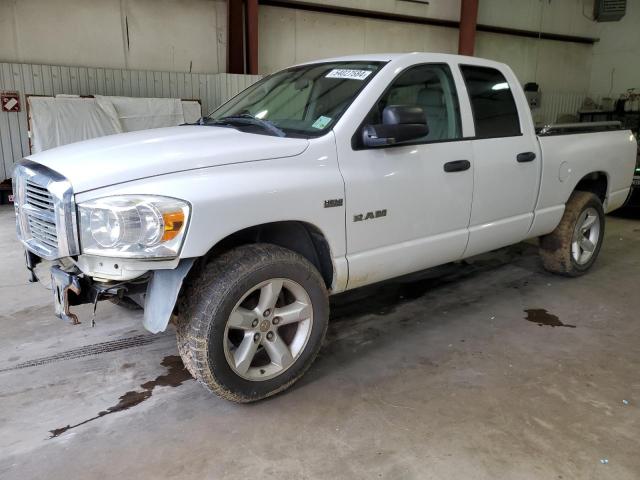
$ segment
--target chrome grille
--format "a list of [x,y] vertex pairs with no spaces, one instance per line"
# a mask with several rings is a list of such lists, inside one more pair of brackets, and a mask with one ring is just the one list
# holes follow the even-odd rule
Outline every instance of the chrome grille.
[[45,211],[54,212],[54,201],[52,196],[46,187],[38,185],[32,181],[26,179],[25,192],[25,201],[36,208]]
[[45,220],[32,216],[28,215],[28,223],[30,232],[33,238],[34,239],[43,243],[53,248],[57,248],[58,244],[57,240],[56,223],[49,220]]
[[17,216],[18,236],[27,249],[45,259],[52,260],[78,254],[79,250],[77,239],[75,205],[73,201],[73,194],[70,183],[63,177],[53,170],[28,160],[23,160],[15,169],[13,181],[14,185],[14,202]]

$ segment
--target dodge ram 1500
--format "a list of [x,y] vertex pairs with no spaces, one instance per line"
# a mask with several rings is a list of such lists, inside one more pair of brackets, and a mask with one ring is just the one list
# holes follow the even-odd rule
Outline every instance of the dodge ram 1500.
[[574,277],[590,269],[602,245],[606,213],[619,207],[627,198],[635,167],[636,144],[634,136],[614,123],[551,125],[536,133],[526,98],[514,73],[504,64],[477,58],[441,54],[415,53],[352,56],[305,63],[267,76],[192,125],[113,135],[65,146],[27,157],[17,166],[13,177],[18,235],[24,245],[31,277],[38,263],[50,273],[56,316],[77,324],[71,306],[107,299],[127,308],[144,308],[144,327],[159,333],[175,322],[179,352],[192,375],[211,391],[236,402],[252,402],[282,391],[302,376],[320,349],[329,319],[328,295],[454,261],[536,237],[540,238],[540,253],[546,270]]

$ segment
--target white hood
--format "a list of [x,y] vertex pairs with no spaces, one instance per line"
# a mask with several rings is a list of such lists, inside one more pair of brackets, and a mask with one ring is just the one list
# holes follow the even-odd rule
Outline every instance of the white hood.
[[112,135],[67,145],[32,155],[27,158],[55,170],[70,180],[76,193],[153,176],[188,170],[228,164],[297,156],[308,147],[308,141],[304,139],[285,138],[241,132],[233,128],[208,126],[179,126]]

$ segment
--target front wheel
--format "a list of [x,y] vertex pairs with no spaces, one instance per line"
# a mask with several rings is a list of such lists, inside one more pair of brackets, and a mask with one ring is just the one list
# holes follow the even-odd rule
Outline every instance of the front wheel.
[[327,328],[329,310],[327,292],[321,275],[305,258],[294,252],[274,245],[255,244],[238,247],[220,256],[206,265],[198,275],[191,279],[184,293],[177,328],[178,348],[185,364],[194,377],[209,389],[223,398],[242,403],[263,399],[287,388],[302,376],[317,355]]
[[553,232],[541,238],[540,245],[540,253],[545,269],[553,273],[569,276],[578,276],[583,274],[593,265],[600,251],[604,236],[605,216],[602,204],[599,198],[593,193],[581,191],[575,191],[568,200],[561,222]]

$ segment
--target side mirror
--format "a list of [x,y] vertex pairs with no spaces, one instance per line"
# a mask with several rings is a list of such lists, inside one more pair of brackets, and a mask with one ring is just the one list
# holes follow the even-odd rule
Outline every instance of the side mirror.
[[418,106],[406,106],[398,105],[396,106],[388,106],[383,110],[382,119],[383,124],[369,125],[364,126],[362,133],[362,140],[365,147],[377,147],[391,145],[405,142],[426,136],[429,132],[427,121],[426,113],[422,107]]

